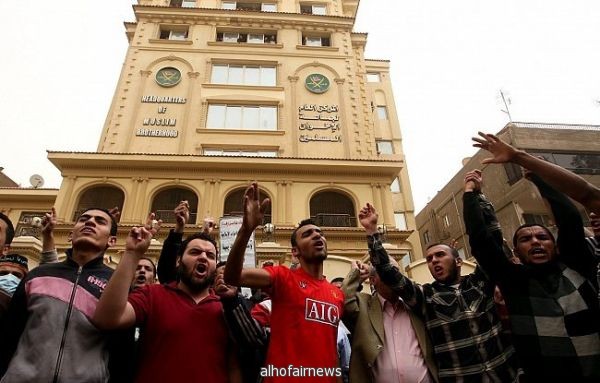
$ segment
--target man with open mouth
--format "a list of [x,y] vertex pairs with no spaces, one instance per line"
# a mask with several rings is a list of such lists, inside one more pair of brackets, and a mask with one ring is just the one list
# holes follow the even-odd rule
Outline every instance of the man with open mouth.
[[[136,382],[158,381],[163,382],[197,382],[202,381],[220,383],[239,381],[240,377],[235,353],[224,318],[222,304],[212,289],[215,278],[218,253],[215,240],[204,233],[193,234],[181,243],[176,257],[177,279],[171,283],[147,285],[128,294],[130,285],[137,266],[149,247],[153,233],[144,227],[134,227],[127,238],[125,251],[112,279],[106,287],[93,318],[95,324],[102,329],[129,328],[135,325],[141,328],[138,371],[135,378]],[[211,350],[198,357],[198,349]],[[167,352],[157,352],[157,350],[170,350]]]
[[[395,265],[391,263],[376,227],[378,216],[373,205],[368,204],[359,211],[359,219],[366,231],[371,260],[381,281],[400,297],[407,306],[423,319],[432,342],[437,361],[439,382],[484,383],[499,383],[516,382],[517,372],[514,355],[514,349],[502,336],[502,325],[494,303],[493,296],[495,286],[479,268],[469,275],[461,276],[462,260],[454,247],[440,243],[430,245],[426,251],[426,259],[429,270],[435,281],[421,285],[404,276]],[[492,227],[497,226],[497,221],[489,221],[484,223]],[[492,208],[484,199],[477,202]]]
[[135,272],[131,287],[132,291],[147,285],[152,285],[156,283],[156,267],[154,263],[150,258],[146,257],[142,257],[139,261]]
[[597,297],[596,267],[598,260],[586,244],[582,218],[577,209],[566,196],[556,191],[534,174],[527,176],[537,187],[541,194],[550,204],[558,231],[558,240],[547,227],[539,224],[524,224],[515,231],[513,238],[514,251],[523,264],[514,264],[504,256],[501,246],[484,222],[483,213],[475,198],[481,189],[481,174],[472,172],[469,176],[472,189],[464,193],[464,207],[465,221],[473,255],[492,280],[499,285],[506,303],[511,324],[512,337],[519,365],[523,368],[527,382],[557,381],[600,382],[600,310]]
[[270,202],[268,199],[260,200],[258,185],[255,181],[247,189],[244,195],[244,211],[243,222],[228,257],[224,275],[225,282],[232,285],[265,289],[272,301],[271,326],[271,336],[267,354],[266,367],[260,370],[265,383],[299,381],[322,382],[336,382],[342,373],[338,365],[337,344],[337,328],[343,306],[344,299],[342,291],[328,282],[323,273],[323,263],[327,256],[327,241],[321,229],[309,220],[303,220],[291,234],[292,253],[299,261],[300,267],[291,271],[287,266],[270,266],[263,268],[242,268],[245,250],[251,234],[262,222],[265,210]]

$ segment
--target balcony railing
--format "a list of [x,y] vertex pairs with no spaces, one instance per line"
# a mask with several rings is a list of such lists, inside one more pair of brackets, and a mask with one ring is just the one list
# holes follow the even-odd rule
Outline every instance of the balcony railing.
[[[173,210],[157,210],[154,212],[157,220],[162,220],[164,224],[165,223],[176,223],[176,218],[175,214]],[[189,219],[188,224],[196,224],[197,214],[198,213],[194,213],[190,212],[190,216]]]
[[352,216],[348,214],[333,214],[319,213],[311,217],[317,226],[326,227],[356,227],[356,217]]

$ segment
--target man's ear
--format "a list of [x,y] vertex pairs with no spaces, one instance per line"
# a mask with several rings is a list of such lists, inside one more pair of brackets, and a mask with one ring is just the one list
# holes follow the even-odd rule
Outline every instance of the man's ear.
[[70,232],[69,233],[67,237],[67,241],[69,242],[72,242],[72,236],[73,232],[72,231]]
[[115,245],[117,241],[117,237],[115,236],[110,236],[108,240],[107,247],[111,247]]
[[459,256],[460,257],[456,257],[455,262],[456,262],[456,266],[461,267],[463,263],[463,259]]
[[292,256],[298,258],[298,248],[296,247],[292,247],[291,252],[292,252]]
[[179,266],[181,262],[181,258],[182,258],[181,256],[177,256],[176,259],[176,267],[180,267]]
[[1,250],[1,255],[8,255],[8,254],[10,250],[10,245],[6,244],[6,246],[5,244]]

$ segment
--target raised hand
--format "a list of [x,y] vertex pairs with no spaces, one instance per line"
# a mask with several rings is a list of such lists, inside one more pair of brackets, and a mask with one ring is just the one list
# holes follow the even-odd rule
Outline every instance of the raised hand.
[[374,207],[368,202],[359,212],[359,220],[362,226],[364,227],[368,234],[374,234],[377,230],[378,215]]
[[222,269],[217,271],[217,274],[215,279],[214,288],[215,292],[219,297],[224,298],[231,298],[237,296],[237,287],[225,284]]
[[133,253],[135,256],[140,257],[144,256],[150,245],[152,237],[152,232],[148,230],[144,227],[133,227],[129,233],[126,239],[125,248],[126,252]]
[[263,223],[264,214],[270,202],[270,201],[267,197],[260,203],[260,194],[257,182],[253,182],[246,190],[244,194],[243,201],[244,209],[243,226],[252,230]]
[[211,233],[215,227],[215,223],[214,218],[210,217],[205,217],[207,218],[204,218],[202,231],[207,234],[211,234]]
[[184,228],[189,220],[190,216],[189,208],[189,204],[187,200],[182,200],[174,210],[176,221],[175,232],[179,233],[183,233]]
[[56,227],[57,221],[57,216],[56,211],[54,207],[52,207],[50,213],[46,213],[41,222],[42,229],[41,230],[41,234],[44,236],[51,236],[53,233],[54,228]]
[[483,181],[482,176],[482,172],[478,169],[476,169],[466,173],[464,178],[465,188],[465,192],[477,191],[481,191],[482,183]]
[[513,161],[513,160],[518,152],[517,149],[508,144],[493,134],[487,134],[482,132],[478,132],[480,137],[473,137],[472,140],[476,142],[472,145],[474,146],[488,151],[494,156],[481,161],[482,164],[495,163],[504,163]]
[[144,228],[151,233],[153,237],[160,231],[163,221],[161,220],[156,220],[155,217],[155,213],[150,213],[147,218],[145,225],[144,223]]

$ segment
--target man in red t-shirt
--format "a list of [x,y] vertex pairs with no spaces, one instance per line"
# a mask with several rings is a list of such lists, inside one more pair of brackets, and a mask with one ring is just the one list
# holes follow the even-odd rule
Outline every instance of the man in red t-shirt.
[[127,328],[135,325],[141,328],[139,364],[135,382],[197,382],[226,383],[242,382],[234,351],[231,346],[220,300],[211,289],[215,277],[217,253],[215,240],[206,234],[198,233],[190,236],[182,243],[176,260],[178,280],[166,285],[148,285],[136,290],[128,296],[129,287],[139,260],[147,250],[153,234],[144,227],[134,227],[127,238],[126,249],[116,270],[102,295],[93,318],[94,323],[101,329]]
[[229,254],[224,274],[225,282],[232,285],[262,288],[267,291],[272,301],[271,328],[271,337],[265,366],[261,371],[261,376],[265,377],[264,382],[274,383],[301,380],[313,382],[336,382],[341,376],[337,353],[337,328],[343,306],[344,298],[340,289],[330,284],[323,275],[323,263],[327,256],[327,243],[321,229],[308,220],[303,220],[291,235],[292,254],[299,259],[301,267],[293,270],[283,266],[272,266],[264,268],[242,269],[244,254],[250,235],[262,221],[265,209],[270,202],[266,198],[261,204],[257,183],[252,183],[245,192],[243,222]]

